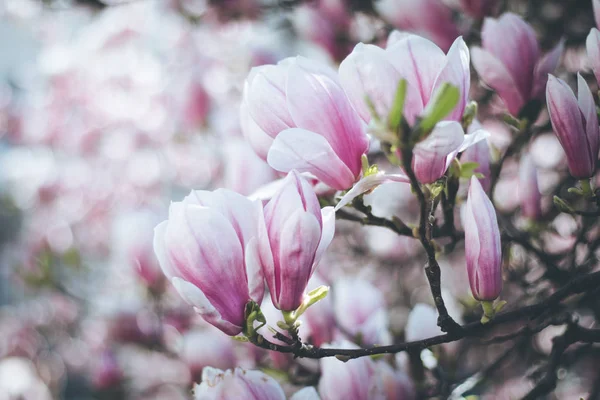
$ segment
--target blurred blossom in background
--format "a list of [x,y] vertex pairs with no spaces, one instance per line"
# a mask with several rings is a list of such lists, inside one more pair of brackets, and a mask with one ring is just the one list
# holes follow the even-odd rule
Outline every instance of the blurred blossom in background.
[[[477,36],[484,16],[499,16],[499,2],[528,17],[543,39],[540,43],[544,52],[558,44],[557,29],[566,32],[565,66],[561,70],[587,65],[583,41],[593,22],[591,13],[565,13],[560,1],[489,1],[227,0],[0,0],[0,399],[181,399],[214,397],[210,380],[237,385],[263,383],[274,398],[316,399],[315,387],[323,399],[413,399],[416,394],[409,359],[403,356],[350,361],[297,359],[233,340],[200,318],[178,295],[161,270],[153,250],[153,228],[167,217],[170,201],[179,201],[192,190],[211,190],[223,187],[247,196],[284,176],[257,155],[244,136],[240,123],[244,84],[251,68],[301,55],[336,70],[359,41],[384,47],[389,33],[395,28],[427,37],[446,53],[456,38],[462,35],[469,46],[482,44]],[[307,311],[300,332],[308,342],[325,347],[382,345],[441,334],[423,270],[423,250],[415,238],[395,235],[381,227],[365,227],[338,220],[335,238],[307,286],[330,285],[330,295]],[[549,128],[531,145],[529,165],[538,191],[520,198],[536,211],[521,213],[528,221],[542,218],[551,203],[550,189],[566,172],[564,152]],[[479,123],[492,134],[464,159],[495,161],[511,134],[497,119],[503,104],[473,77],[469,99],[480,100]],[[456,321],[477,321],[469,288],[463,248],[441,257],[444,299]],[[363,196],[376,216],[417,224],[418,204],[405,183],[387,183]],[[451,343],[426,352],[455,370],[459,359],[466,374],[491,357],[482,347],[461,356],[464,346]],[[512,189],[519,180],[519,166],[508,164],[491,196],[500,210],[512,212],[519,206]],[[492,393],[526,393],[529,387],[520,370],[500,370]],[[574,219],[564,214],[551,221],[556,228],[547,232],[557,249],[566,249],[574,240]],[[369,152],[387,172],[399,173],[373,144]],[[350,398],[335,391],[352,381],[359,381]],[[466,179],[459,190],[460,205],[466,201]],[[269,317],[269,304],[262,309],[273,327],[280,316]],[[585,371],[576,377],[582,385],[591,382]],[[577,392],[564,382],[560,388],[567,395]],[[527,3],[540,3],[539,11],[528,9]],[[261,371],[246,375],[235,367]],[[593,93],[598,88],[588,74]]]

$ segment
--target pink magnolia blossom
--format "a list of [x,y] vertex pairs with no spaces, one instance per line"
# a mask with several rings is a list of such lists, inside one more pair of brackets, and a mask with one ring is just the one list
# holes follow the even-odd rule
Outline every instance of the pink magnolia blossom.
[[531,220],[536,220],[540,219],[542,215],[541,202],[541,196],[538,184],[537,169],[533,161],[529,155],[525,155],[521,158],[519,170],[519,197],[521,205],[521,211],[523,216]]
[[202,377],[202,383],[194,385],[194,400],[223,400],[234,399],[257,400],[285,400],[286,397],[283,390],[277,381],[268,375],[260,371],[252,370],[246,370],[239,368],[223,371],[215,368],[207,367],[203,370]]
[[305,58],[287,58],[276,65],[269,65],[253,68],[246,81],[241,111],[242,130],[257,154],[268,161],[269,165],[279,171],[288,172],[294,169],[300,172],[309,172],[331,187],[340,190],[349,189],[361,174],[361,157],[368,150],[368,141],[359,118],[339,83],[337,73],[326,66]]
[[343,330],[353,336],[352,340],[360,335],[362,342],[369,345],[380,344],[389,344],[391,338],[388,329],[389,324],[385,301],[383,294],[379,289],[370,283],[364,280],[356,278],[346,278],[335,282],[332,290],[333,294],[333,303],[337,322]]
[[596,107],[589,87],[583,78],[578,73],[578,99],[574,94],[570,87],[563,81],[550,75],[546,92],[548,109],[553,128],[566,154],[570,172],[573,177],[580,179],[591,177],[595,172],[600,144],[600,133],[596,111]]
[[[364,357],[343,362],[335,358],[325,358],[321,360],[321,377],[318,387],[322,400],[386,400],[383,382],[377,374],[377,364],[368,357]],[[345,341],[323,347],[348,348],[357,348],[357,346],[349,342]]]
[[531,100],[542,100],[544,93],[548,74],[554,70],[559,62],[563,47],[562,41],[553,49],[542,57],[535,33],[532,27],[515,14],[511,13],[505,13],[498,19],[486,18],[482,30],[482,44],[483,48],[475,47],[471,49],[473,64],[480,77],[484,82],[495,90],[502,99],[511,114],[518,116],[522,108]]
[[456,25],[453,20],[452,11],[442,0],[381,0],[374,3],[375,8],[382,18],[398,29],[404,30],[425,36],[433,41],[439,46],[445,50],[451,47],[452,41],[458,37],[460,33]]
[[408,86],[404,109],[404,116],[410,124],[414,124],[417,117],[421,115],[439,87],[446,82],[458,87],[460,94],[458,105],[445,119],[460,122],[467,103],[470,85],[469,52],[463,38],[457,38],[446,55],[439,47],[427,39],[414,35],[407,35],[398,39],[388,40],[388,48],[382,49],[373,45],[357,44],[353,51],[341,64],[339,70],[340,80],[353,105],[364,121],[368,123],[372,119],[364,96],[369,96],[381,118],[387,118],[395,96],[397,86],[400,79],[406,79]]
[[308,282],[323,254],[333,237],[335,226],[335,215],[331,206],[321,210],[318,200],[311,185],[294,170],[288,174],[283,184],[274,196],[264,207],[264,222],[259,225],[260,262],[271,294],[271,298],[276,308],[286,311],[295,310],[302,302]]
[[502,260],[500,234],[495,210],[477,178],[472,176],[470,184],[463,223],[465,234],[465,252],[469,282],[474,299],[486,301],[496,300],[502,289]]
[[213,192],[203,191],[192,191],[183,201],[171,203],[168,220],[162,222],[155,228],[154,249],[163,271],[185,301],[194,306],[195,310],[208,322],[230,335],[240,334],[243,328],[245,305],[251,300],[261,303],[264,291],[264,285],[258,257],[257,241],[258,223],[260,216],[260,203],[251,201],[236,193],[225,189],[220,189]]

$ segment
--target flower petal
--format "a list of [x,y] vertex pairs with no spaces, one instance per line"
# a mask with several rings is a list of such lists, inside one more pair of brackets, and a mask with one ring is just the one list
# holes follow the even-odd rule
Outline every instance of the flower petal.
[[280,269],[278,276],[280,280],[277,285],[278,293],[272,293],[272,299],[277,308],[288,311],[294,310],[301,304],[306,286],[313,271],[313,265],[317,248],[321,239],[321,229],[317,220],[313,215],[302,210],[298,210],[289,217],[281,232],[279,251]]
[[480,77],[484,82],[495,90],[504,102],[509,112],[517,117],[525,102],[525,98],[518,89],[513,77],[499,59],[490,53],[480,48],[475,47],[471,49],[471,54],[473,65]]
[[345,163],[340,159],[326,139],[318,134],[301,128],[293,128],[281,132],[275,140],[269,152],[267,159],[270,166],[279,171],[288,172],[294,169],[301,172],[310,172],[323,182],[333,188],[340,190],[345,190],[353,184],[355,176]]
[[458,37],[453,43],[446,57],[446,64],[436,79],[433,92],[444,83],[446,82],[458,87],[460,94],[460,98],[458,104],[454,109],[445,119],[449,120],[460,121],[467,103],[470,89],[470,59],[469,50],[462,37]]
[[234,336],[238,334],[242,331],[242,326],[223,319],[220,313],[211,303],[200,289],[196,286],[189,282],[175,276],[171,281],[173,285],[181,297],[189,304],[193,306],[196,312],[200,315],[208,322],[230,336]]

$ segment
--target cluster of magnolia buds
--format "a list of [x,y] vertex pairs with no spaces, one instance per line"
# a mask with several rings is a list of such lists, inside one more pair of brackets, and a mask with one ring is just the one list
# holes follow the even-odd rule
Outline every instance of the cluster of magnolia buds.
[[[462,38],[457,38],[447,54],[429,40],[413,35],[403,35],[393,32],[385,49],[359,43],[336,71],[321,63],[300,57],[286,59],[278,63],[254,68],[247,78],[241,110],[242,129],[255,151],[275,169],[289,175],[259,192],[255,201],[223,188],[213,192],[193,191],[183,201],[170,204],[169,218],[155,229],[154,248],[164,272],[184,299],[208,321],[229,335],[255,335],[254,322],[265,323],[258,306],[262,302],[265,280],[274,306],[283,312],[284,320],[279,327],[293,328],[297,318],[308,307],[327,293],[322,289],[306,294],[308,282],[324,252],[333,238],[335,218],[333,206],[321,207],[316,193],[326,196],[339,191],[341,197],[336,210],[386,181],[410,183],[408,173],[387,174],[368,164],[369,131],[387,148],[390,161],[402,168],[406,150],[412,159],[408,168],[432,199],[436,196],[435,185],[446,173],[459,154],[485,140],[489,134],[478,126],[471,116],[466,135],[464,128],[470,82],[469,51]],[[464,221],[468,274],[474,298],[489,303],[499,296],[502,286],[500,236],[494,208],[477,178],[472,176]],[[478,173],[482,180],[490,178]]]

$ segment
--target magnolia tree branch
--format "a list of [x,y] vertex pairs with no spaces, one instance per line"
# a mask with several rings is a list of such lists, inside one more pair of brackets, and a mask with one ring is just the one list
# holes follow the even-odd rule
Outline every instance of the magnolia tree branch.
[[435,305],[438,312],[438,325],[444,332],[453,333],[460,332],[461,328],[459,324],[449,315],[442,296],[441,289],[441,270],[436,258],[435,249],[431,240],[434,218],[432,213],[436,210],[432,205],[434,200],[427,198],[426,193],[422,189],[412,168],[413,151],[408,142],[408,135],[401,135],[403,142],[401,148],[401,156],[404,171],[410,180],[412,189],[415,193],[419,202],[420,208],[419,231],[419,238],[424,249],[427,255],[427,261],[425,266],[425,270]]
[[[596,289],[600,283],[600,271],[578,276],[544,300],[532,305],[526,306],[510,311],[497,314],[494,319],[485,324],[475,322],[464,325],[451,332],[422,340],[368,348],[352,349],[322,348],[303,343],[298,343],[294,345],[281,345],[273,343],[259,335],[250,338],[250,341],[259,347],[284,353],[290,353],[297,357],[317,359],[334,356],[344,360],[381,354],[392,354],[405,351],[419,351],[435,345],[452,342],[469,337],[482,337],[492,332],[496,327],[505,325],[528,318],[531,320],[561,311],[561,302],[568,297]],[[600,329],[588,329],[578,326],[570,330],[575,329],[577,334],[567,338],[569,345],[580,341],[596,343],[600,342]],[[529,334],[531,330],[517,329],[511,334],[491,338],[487,342],[499,342],[513,339],[522,334]]]

